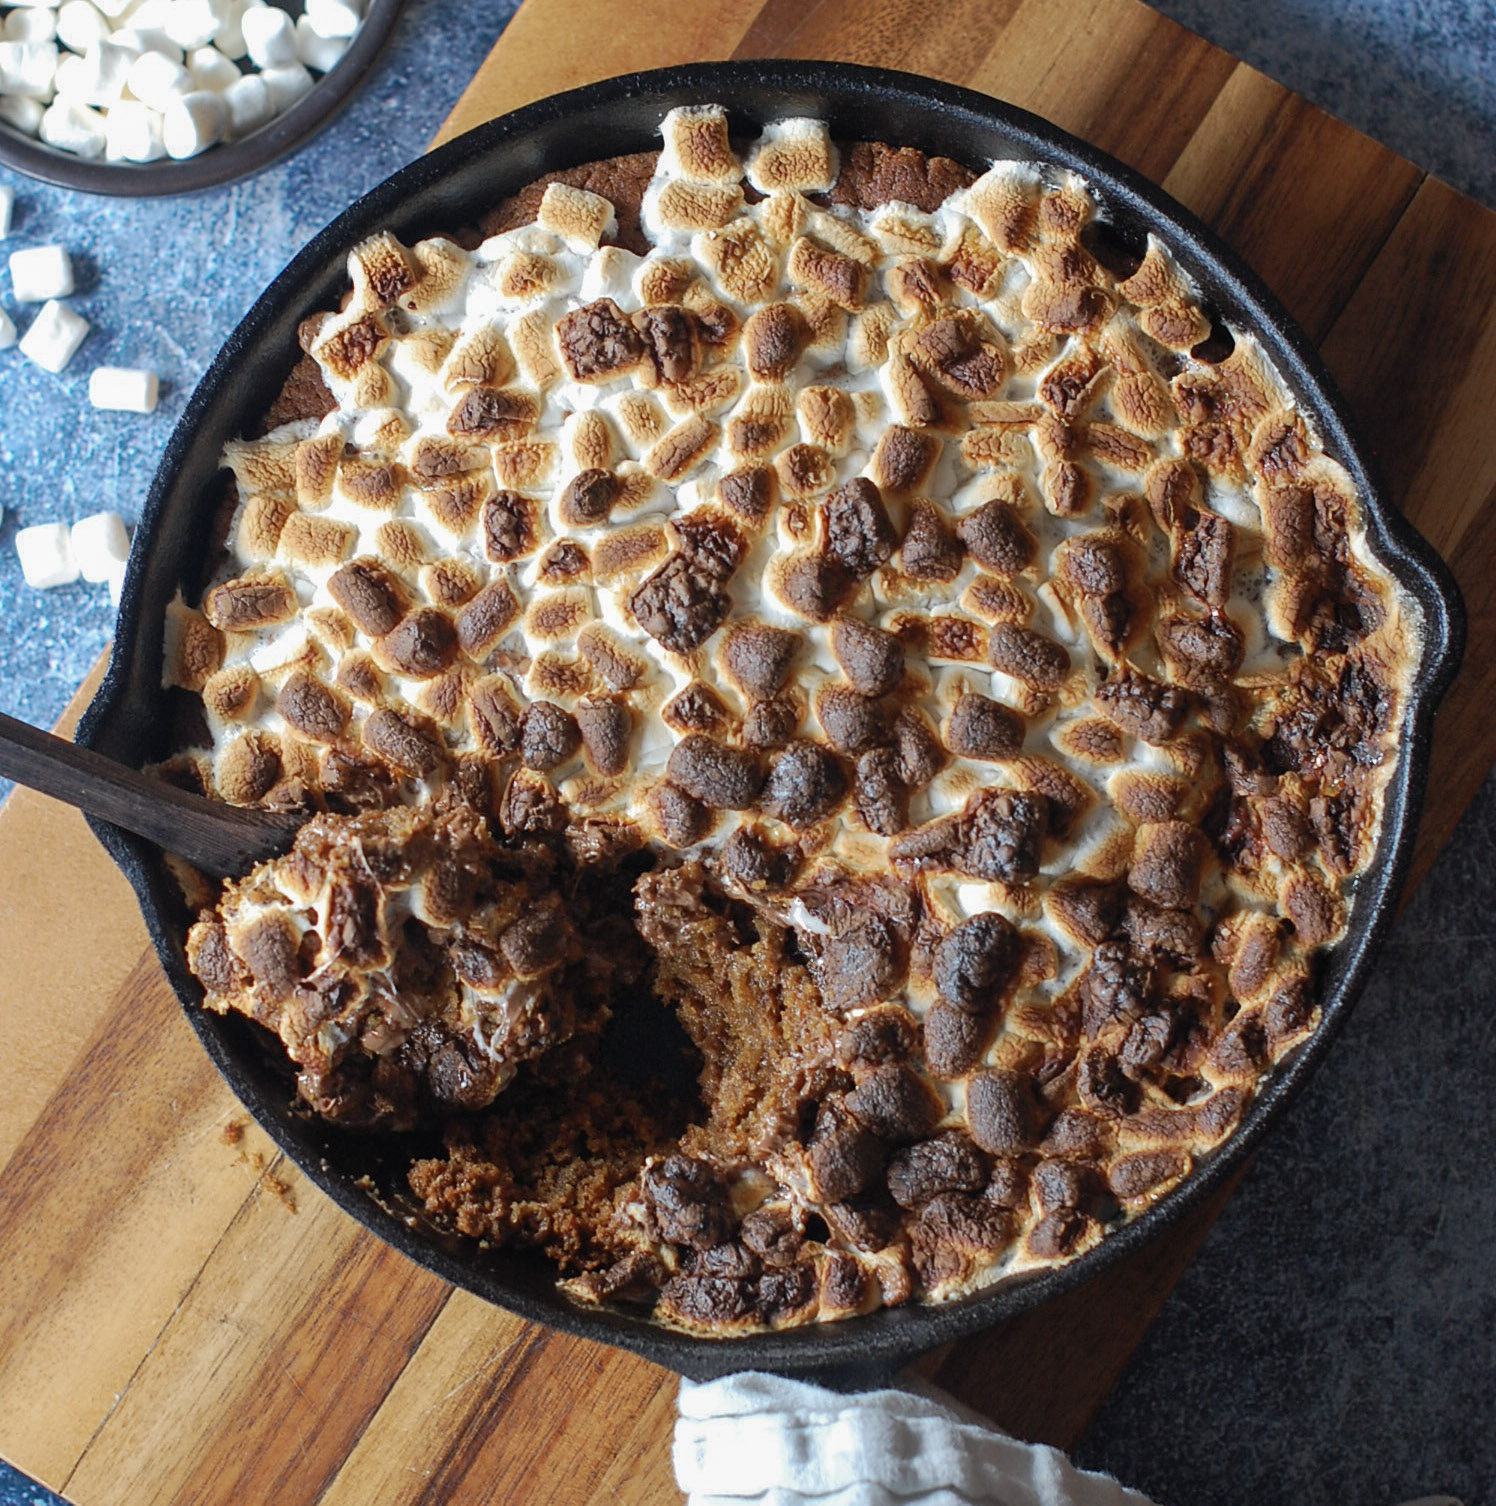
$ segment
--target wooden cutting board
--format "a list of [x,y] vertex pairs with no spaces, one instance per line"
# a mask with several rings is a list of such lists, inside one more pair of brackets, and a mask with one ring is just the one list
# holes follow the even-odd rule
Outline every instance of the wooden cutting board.
[[[434,1280],[365,1234],[286,1164],[222,1085],[189,1031],[147,946],[131,894],[74,813],[22,791],[0,813],[0,1081],[0,1454],[82,1506],[245,1503],[303,1506],[676,1501],[668,1457],[674,1378],[648,1363],[524,1324]],[[1252,262],[1321,345],[1412,519],[1456,567],[1471,611],[1468,665],[1442,718],[1416,870],[1424,871],[1496,756],[1496,444],[1496,216],[1133,0],[630,0],[527,0],[454,112],[443,138],[540,96],[611,74],[681,61],[777,55],[877,62],[976,87],[1040,113],[1138,167],[1208,220]],[[1068,1446],[1079,1436],[1218,1212],[1220,1200],[1134,1258],[1066,1299],[930,1360],[926,1372],[1015,1433]]]

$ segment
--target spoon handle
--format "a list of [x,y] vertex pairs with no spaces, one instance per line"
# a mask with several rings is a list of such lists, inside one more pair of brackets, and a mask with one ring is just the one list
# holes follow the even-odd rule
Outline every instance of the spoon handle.
[[221,877],[239,876],[256,862],[286,850],[303,818],[294,814],[237,807],[196,795],[0,713],[0,775],[124,828],[188,859],[204,872]]

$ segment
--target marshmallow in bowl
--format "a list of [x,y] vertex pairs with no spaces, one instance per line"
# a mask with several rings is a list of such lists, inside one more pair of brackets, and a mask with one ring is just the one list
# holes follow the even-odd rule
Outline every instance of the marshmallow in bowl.
[[71,584],[79,578],[79,568],[72,550],[69,526],[65,523],[59,522],[36,525],[18,530],[15,539],[15,548],[26,584],[36,589],[49,589]]
[[121,573],[129,555],[130,541],[126,525],[117,513],[105,511],[87,517],[72,525],[70,536],[71,553],[84,580],[93,584],[101,584]]
[[[367,0],[305,0],[304,7],[284,7],[259,0],[41,0],[0,0],[0,124],[83,158],[130,164],[195,156],[219,141],[242,138],[291,108],[342,60],[366,16]],[[199,93],[215,96],[215,102],[178,102]]]

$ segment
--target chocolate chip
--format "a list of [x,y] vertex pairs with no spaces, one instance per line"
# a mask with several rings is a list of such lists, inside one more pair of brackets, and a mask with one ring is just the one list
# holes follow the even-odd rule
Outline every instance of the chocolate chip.
[[640,335],[645,353],[653,364],[658,382],[675,383],[684,381],[692,375],[698,365],[698,340],[696,322],[689,310],[672,305],[661,305],[634,312],[631,322]]
[[932,502],[920,498],[911,505],[900,557],[902,570],[913,579],[945,582],[954,579],[961,567],[963,547],[942,510]]
[[875,697],[890,693],[903,678],[905,654],[903,643],[896,637],[856,617],[840,616],[832,624],[831,639],[833,652],[853,689],[865,696]]
[[886,1150],[877,1136],[835,1105],[823,1105],[817,1117],[814,1133],[807,1149],[807,1160],[813,1179],[818,1200],[827,1203],[837,1203],[863,1190],[882,1171]]
[[400,672],[416,679],[430,679],[449,666],[459,649],[457,634],[451,619],[435,608],[419,608],[408,615],[380,640],[381,649],[391,665]]
[[1017,960],[1017,935],[1011,923],[994,911],[967,919],[945,935],[935,949],[932,972],[939,995],[948,1002],[973,1013],[989,1013],[996,1001],[996,996],[1011,976]]
[[690,734],[675,746],[667,764],[667,776],[675,784],[710,808],[742,810],[752,806],[765,782],[757,761],[751,754],[730,747],[704,734]]
[[620,493],[620,482],[611,472],[599,469],[587,469],[578,473],[564,488],[559,501],[559,514],[563,523],[574,527],[587,527],[606,521]]
[[826,553],[854,580],[863,580],[890,558],[898,544],[898,539],[876,486],[865,477],[856,477],[833,489],[826,498],[822,509]]
[[981,1017],[938,1000],[929,1010],[924,1021],[924,1050],[929,1069],[936,1077],[948,1080],[962,1077],[978,1064],[991,1041],[996,1029],[996,1015]]
[[572,378],[582,381],[604,381],[637,365],[645,353],[644,340],[611,299],[604,298],[570,312],[557,321],[556,334],[563,362]]
[[944,1115],[944,1103],[906,1063],[894,1063],[880,1067],[863,1079],[845,1099],[846,1107],[885,1142],[892,1144],[906,1144],[927,1136]]
[[711,813],[697,800],[677,785],[665,780],[656,785],[648,796],[647,803],[665,840],[674,847],[688,847],[703,839],[711,829],[713,823]]
[[723,1242],[731,1231],[732,1223],[727,1190],[718,1175],[704,1162],[676,1154],[647,1167],[641,1180],[646,1203],[665,1241],[703,1251]]
[[1029,1077],[1020,1073],[1002,1070],[989,1070],[972,1077],[966,1087],[967,1118],[972,1137],[982,1149],[996,1155],[1017,1155],[1033,1149],[1037,1141],[1040,1125],[1040,1106]]
[[1003,622],[993,625],[989,632],[989,660],[994,668],[1036,689],[1049,690],[1058,687],[1069,673],[1071,661],[1068,653],[1063,646],[1033,629],[1017,624]]
[[514,491],[500,491],[485,503],[483,509],[483,525],[486,555],[490,560],[501,563],[515,560],[533,551],[538,541],[534,503]]
[[892,993],[903,980],[904,970],[900,961],[898,940],[889,923],[880,916],[864,915],[847,927],[828,936],[822,945],[815,971],[826,1007],[844,1011],[874,1003]]

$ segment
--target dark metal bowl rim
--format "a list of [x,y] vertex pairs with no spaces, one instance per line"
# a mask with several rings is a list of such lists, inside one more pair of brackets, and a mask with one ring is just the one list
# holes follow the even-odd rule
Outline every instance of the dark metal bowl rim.
[[0,164],[47,184],[105,196],[141,198],[174,196],[198,192],[253,175],[298,148],[328,125],[357,92],[392,34],[406,0],[371,0],[364,20],[344,55],[295,105],[245,137],[209,148],[194,158],[179,160],[165,158],[149,164],[117,163],[79,158],[29,137],[0,122]]
[[[1071,1264],[1000,1284],[956,1303],[888,1309],[842,1322],[732,1339],[696,1339],[624,1311],[590,1309],[506,1275],[503,1258],[443,1247],[379,1206],[348,1176],[296,1138],[252,1069],[198,1006],[202,991],[185,966],[180,930],[169,923],[172,891],[154,848],[106,823],[90,823],[136,892],[156,949],[189,1021],[232,1089],[305,1174],[351,1216],[425,1269],[527,1319],[625,1349],[694,1378],[753,1368],[852,1380],[882,1376],[930,1348],[977,1332],[1075,1287],[1135,1251],[1203,1200],[1241,1164],[1323,1057],[1367,976],[1375,948],[1392,917],[1413,848],[1437,704],[1452,680],[1464,643],[1464,608],[1447,567],[1398,512],[1353,435],[1346,406],[1310,342],[1260,280],[1206,226],[1131,168],[1027,112],[968,90],[906,74],[845,64],[758,61],[697,64],[624,76],[546,98],[469,132],[399,171],[318,234],[277,277],[228,340],[194,394],[166,450],[144,510],[125,586],[110,669],[79,728],[78,741],[118,753],[133,674],[139,682],[147,562],[204,413],[224,396],[274,320],[303,296],[305,288],[361,238],[394,222],[403,204],[473,161],[519,148],[529,134],[599,110],[623,119],[643,103],[658,114],[678,103],[716,100],[762,119],[820,109],[835,124],[838,113],[911,111],[925,121],[924,138],[892,137],[961,156],[938,142],[964,129],[980,140],[999,136],[1013,153],[1085,176],[1110,217],[1157,230],[1216,305],[1254,333],[1318,428],[1326,451],[1345,465],[1364,500],[1373,550],[1424,614],[1424,651],[1408,700],[1399,765],[1389,786],[1378,853],[1357,891],[1350,931],[1330,959],[1319,1030],[1263,1085],[1234,1134],[1158,1204]],[[571,155],[573,163],[633,148],[588,138]],[[966,152],[974,166],[991,154]]]

